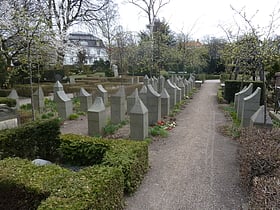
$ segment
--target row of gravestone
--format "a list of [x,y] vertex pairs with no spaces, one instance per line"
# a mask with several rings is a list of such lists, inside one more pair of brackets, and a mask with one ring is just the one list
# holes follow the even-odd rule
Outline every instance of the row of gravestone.
[[261,102],[261,88],[257,87],[253,93],[253,83],[250,83],[248,87],[244,87],[241,91],[235,94],[234,103],[234,107],[237,113],[237,117],[241,122],[241,126],[244,127],[254,126],[257,127],[272,127],[272,121],[265,109],[264,105],[260,106]]

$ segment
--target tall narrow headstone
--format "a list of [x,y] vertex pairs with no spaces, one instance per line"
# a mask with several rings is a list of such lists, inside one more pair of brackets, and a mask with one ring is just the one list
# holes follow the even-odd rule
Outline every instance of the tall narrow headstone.
[[161,75],[159,79],[159,90],[157,91],[162,92],[165,87],[165,78]]
[[57,91],[56,94],[57,96],[56,101],[57,105],[58,113],[61,118],[65,119],[65,120],[69,118],[69,117],[73,112],[73,107],[72,100],[66,95],[64,91]]
[[148,86],[146,85],[150,84],[150,80],[148,76],[146,74],[143,80],[145,86]]
[[253,83],[249,83],[251,84],[245,89],[240,92],[239,91],[238,98],[237,113],[238,118],[241,119],[242,115],[243,101],[244,98],[252,94],[253,88]]
[[144,84],[139,92],[139,96],[141,99],[141,100],[145,105],[146,107],[147,105],[147,86],[145,85]]
[[54,85],[53,87],[54,97],[54,101],[58,100],[57,99],[57,91],[63,91],[63,86],[59,81],[58,79],[57,81]]
[[250,95],[243,99],[243,103],[241,121],[241,126],[244,127],[248,127],[250,124],[250,119],[253,114],[258,110],[260,106],[261,92],[261,88],[259,87]]
[[14,89],[13,88],[7,97],[8,98],[15,99],[16,101],[16,109],[19,110],[20,106],[18,93],[16,93],[18,92]]
[[165,87],[170,97],[170,109],[174,109],[173,108],[177,102],[176,97],[177,92],[177,88],[173,85],[169,79],[167,79],[165,83]]
[[160,95],[161,97],[161,117],[168,116],[169,116],[170,110],[170,97],[166,89],[164,88],[161,93]]
[[127,97],[127,113],[129,114],[131,109],[135,103],[137,98],[139,97],[138,88],[136,88],[131,95]]
[[125,120],[126,106],[126,99],[124,86],[121,86],[116,94],[111,96],[111,121],[113,124],[117,124],[120,123]]
[[175,83],[174,85],[176,89],[176,104],[180,102],[181,100],[182,95],[182,91]]
[[90,107],[91,107],[92,103],[92,95],[87,92],[84,88],[80,88],[79,97],[78,97],[80,101],[80,107],[81,111],[86,112],[87,112]]
[[242,90],[237,93],[235,93],[234,100],[234,107],[237,112],[239,100],[239,96],[243,90],[247,88],[245,85]]
[[153,88],[151,84],[150,83],[147,87],[147,106],[149,118],[149,125],[152,125],[158,122],[161,118],[161,101],[160,94],[157,93]]
[[181,99],[182,101],[185,97],[186,96],[185,85],[183,81],[184,80],[180,80],[179,79],[177,87],[178,86],[181,90]]
[[102,97],[96,97],[93,104],[92,105],[88,110],[88,133],[90,136],[101,135],[104,133],[104,129],[106,125],[106,112],[105,105],[104,105]]
[[191,90],[190,91],[190,86],[191,86],[189,81],[186,79],[184,79],[185,88],[185,92],[187,96],[190,96]]
[[148,110],[140,98],[137,98],[134,105],[130,111],[129,115],[130,117],[130,138],[132,139],[139,140],[143,140],[148,137]]
[[96,91],[97,96],[102,97],[103,101],[103,102],[105,105],[105,107],[108,103],[108,91],[100,84],[98,85],[97,86],[97,93]]
[[33,102],[35,110],[37,110],[41,112],[42,112],[45,106],[44,99],[44,94],[41,86],[39,86],[39,88],[34,92],[33,97]]

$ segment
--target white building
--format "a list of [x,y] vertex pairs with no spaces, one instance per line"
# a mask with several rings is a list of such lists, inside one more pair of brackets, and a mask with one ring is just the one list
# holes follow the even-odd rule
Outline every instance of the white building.
[[84,52],[85,54],[85,59],[84,64],[87,65],[91,65],[95,62],[94,61],[102,59],[106,62],[108,60],[108,56],[106,50],[106,49],[102,40],[96,37],[91,34],[85,33],[70,33],[68,36],[68,42],[64,58],[64,65],[72,65],[77,64],[78,60],[78,53],[80,52]]

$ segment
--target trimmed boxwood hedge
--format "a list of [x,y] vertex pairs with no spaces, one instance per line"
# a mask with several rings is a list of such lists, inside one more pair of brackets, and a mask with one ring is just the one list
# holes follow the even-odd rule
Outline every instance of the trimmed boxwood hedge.
[[[224,99],[229,103],[234,102],[234,98],[236,92],[237,93],[243,88],[241,87],[242,81],[232,80],[231,80],[226,80],[225,82]],[[264,91],[263,82],[259,81],[243,81],[243,87],[246,86],[247,86],[251,83],[253,83],[253,91],[255,91],[259,86],[262,90],[261,95],[261,105],[265,104],[264,103]]]
[[103,139],[92,137],[84,136],[73,134],[66,134],[61,136],[61,141],[60,150],[62,154],[68,154],[63,156],[63,161],[69,162],[73,164],[89,165],[95,162],[105,166],[109,166],[116,167],[121,169],[124,175],[125,179],[125,186],[124,191],[129,194],[135,191],[140,184],[144,176],[148,169],[148,143],[143,141],[119,140],[115,140]]
[[60,123],[59,119],[52,119],[48,120],[44,120],[31,122],[19,127],[0,131],[0,159],[8,157],[18,157],[30,159],[41,158],[53,161],[55,161],[58,156],[57,149],[59,148],[60,142],[59,136],[60,132]]
[[15,99],[4,97],[0,97],[0,104],[5,104],[10,107],[15,107],[17,102],[16,101]]
[[[65,209],[69,210],[74,209],[123,209],[124,205],[123,194],[124,178],[120,169],[112,167],[100,166],[89,167],[78,172],[74,172],[63,168],[57,165],[36,166],[26,159],[12,158],[8,158],[0,161],[0,209]],[[18,200],[18,195],[21,195],[22,199]],[[9,199],[5,202],[1,202],[7,199]]]

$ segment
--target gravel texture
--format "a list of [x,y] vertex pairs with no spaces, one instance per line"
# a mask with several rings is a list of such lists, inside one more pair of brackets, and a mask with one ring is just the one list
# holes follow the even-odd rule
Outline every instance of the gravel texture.
[[217,128],[227,122],[222,111],[218,107],[216,100],[216,95],[219,81],[206,81],[187,106],[177,117],[177,126],[170,132],[168,137],[152,143],[149,148],[149,153],[150,169],[143,181],[137,192],[130,197],[126,198],[126,210],[177,210],[189,209],[193,210],[197,209],[201,210],[216,209],[242,209],[244,201],[244,196],[239,185],[239,167],[236,156],[237,148],[237,143],[223,136],[217,132]]

